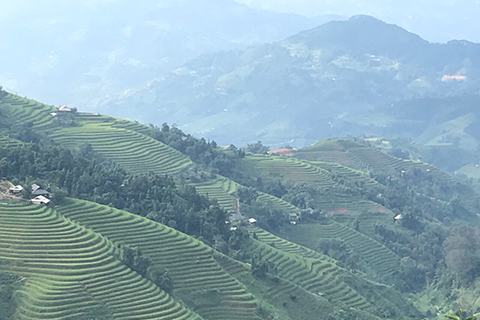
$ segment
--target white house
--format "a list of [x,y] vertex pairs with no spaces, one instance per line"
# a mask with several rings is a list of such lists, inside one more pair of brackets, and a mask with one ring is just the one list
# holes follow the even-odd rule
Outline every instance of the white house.
[[10,188],[9,191],[10,194],[18,194],[22,192],[23,191],[23,187],[19,185],[17,185],[15,186]]
[[65,105],[62,105],[57,108],[58,112],[71,112],[72,110],[71,108]]
[[249,218],[248,220],[250,224],[254,224],[258,221],[257,220],[253,218]]
[[31,202],[34,204],[47,205],[51,202],[51,200],[43,196],[38,196],[32,199],[31,198]]

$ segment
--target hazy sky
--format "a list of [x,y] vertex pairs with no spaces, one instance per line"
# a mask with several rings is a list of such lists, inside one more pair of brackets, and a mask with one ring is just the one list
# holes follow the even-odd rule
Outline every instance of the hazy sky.
[[359,14],[368,14],[388,22],[397,24],[412,32],[416,33],[430,41],[443,42],[453,39],[464,39],[480,43],[480,0],[322,0],[235,0],[238,2],[246,4],[252,7],[300,14],[310,16],[329,14],[348,16]]

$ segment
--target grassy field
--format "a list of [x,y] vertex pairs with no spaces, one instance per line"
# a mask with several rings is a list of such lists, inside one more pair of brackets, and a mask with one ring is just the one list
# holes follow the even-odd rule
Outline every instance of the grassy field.
[[343,224],[334,221],[328,224],[304,224],[286,228],[284,232],[285,236],[290,240],[315,250],[317,250],[321,240],[341,240],[347,245],[349,253],[357,255],[360,259],[358,267],[368,273],[372,277],[384,281],[397,277],[401,260],[396,254],[382,244],[363,234],[354,230]]
[[0,148],[14,148],[23,145],[23,142],[20,141],[3,135],[0,135]]
[[339,164],[319,161],[309,161],[292,158],[273,156],[248,154],[242,161],[241,165],[244,170],[262,178],[265,181],[281,181],[293,183],[303,183],[317,188],[319,194],[315,199],[317,206],[323,210],[334,212],[343,212],[351,214],[370,211],[379,212],[388,212],[388,210],[369,200],[348,192],[348,186],[352,186],[360,188],[364,186],[370,186],[378,184],[365,173]]
[[105,319],[196,319],[196,315],[181,305],[154,284],[128,268],[115,258],[115,247],[109,240],[98,233],[79,225],[64,217],[54,210],[44,207],[3,200],[0,206],[0,236],[1,240],[0,253],[1,260],[0,267],[1,272],[11,272],[19,276],[22,285],[19,291],[16,319],[76,319],[100,316]]
[[250,231],[258,239],[252,247],[252,251],[257,253],[263,259],[272,263],[279,276],[337,305],[342,305],[346,307],[365,312],[371,314],[367,318],[374,319],[376,315],[386,319],[393,314],[406,316],[416,314],[416,309],[397,292],[388,287],[363,280],[351,274],[346,270],[338,266],[333,259],[308,248],[286,240],[256,227]]
[[[59,210],[64,216],[101,234],[115,243],[121,242],[133,247],[139,247],[143,254],[151,259],[154,265],[159,265],[166,269],[173,280],[175,288],[174,294],[179,296],[190,307],[195,310],[207,319],[257,319],[257,301],[246,289],[242,284],[219,264],[214,257],[217,253],[201,242],[170,228],[132,214],[89,202],[71,199],[68,205],[62,206]],[[230,265],[231,273],[246,271],[239,266],[234,263]]]

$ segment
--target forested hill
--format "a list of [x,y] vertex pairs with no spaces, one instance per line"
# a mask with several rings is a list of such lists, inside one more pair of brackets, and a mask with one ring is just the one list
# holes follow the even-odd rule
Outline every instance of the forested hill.
[[[270,144],[292,143],[296,146],[304,146],[315,142],[319,136],[330,137],[341,135],[398,135],[416,139],[429,128],[430,138],[425,143],[439,136],[443,130],[444,143],[449,143],[478,118],[478,112],[473,107],[458,113],[456,109],[464,107],[465,95],[477,102],[480,54],[480,45],[464,41],[452,41],[445,44],[430,43],[397,26],[388,24],[368,16],[357,16],[345,21],[333,21],[275,43],[199,57],[139,91],[120,99],[114,99],[105,105],[104,112],[151,122],[169,121],[192,133],[216,140],[221,144],[234,143],[243,144],[260,140]],[[449,122],[470,113],[474,118]],[[440,102],[445,96],[452,100],[446,106]],[[415,111],[409,115],[402,112],[405,108]],[[434,108],[435,114],[428,113]],[[440,128],[443,123],[451,123]]]
[[[322,141],[306,149],[285,149],[282,156],[267,155],[268,149],[259,142],[240,149],[233,145],[223,149],[214,142],[196,138],[166,124],[159,128],[107,116],[57,108],[0,91],[0,177],[25,188],[23,194],[0,204],[1,235],[8,245],[0,249],[0,269],[2,273],[2,289],[19,293],[2,297],[0,307],[20,318],[54,319],[97,316],[109,319],[319,319],[405,319],[434,318],[438,312],[446,312],[465,299],[463,291],[454,297],[448,292],[473,288],[478,271],[469,267],[476,258],[479,196],[473,187],[428,164],[400,159],[382,152],[362,139],[335,139]],[[48,208],[29,204],[33,183],[39,184],[53,195]],[[454,243],[472,243],[462,251]],[[462,307],[474,311],[474,303]],[[3,179],[0,191],[9,184]],[[63,295],[62,304],[58,303],[57,295]]]

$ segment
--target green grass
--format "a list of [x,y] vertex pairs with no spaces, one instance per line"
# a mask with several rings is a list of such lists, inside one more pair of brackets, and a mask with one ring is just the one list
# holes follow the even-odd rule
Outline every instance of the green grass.
[[346,210],[350,213],[356,213],[382,210],[383,211],[388,211],[372,201],[350,193],[347,189],[347,185],[352,185],[360,188],[366,186],[371,186],[377,183],[363,172],[338,164],[315,161],[312,162],[298,159],[263,155],[255,155],[249,154],[243,159],[241,165],[244,170],[250,172],[266,181],[274,181],[281,180],[285,182],[296,183],[305,183],[310,186],[316,187],[320,193],[315,199],[317,206],[322,210],[330,211],[341,210]]
[[[174,283],[175,289],[174,294],[179,296],[190,306],[207,319],[224,319],[228,314],[230,319],[257,319],[257,301],[240,282],[222,267],[217,261],[214,255],[221,255],[201,242],[170,228],[141,217],[128,213],[86,201],[70,200],[69,204],[61,207],[59,211],[66,217],[103,235],[112,241],[117,243],[121,242],[133,247],[139,247],[144,255],[150,258],[153,263],[163,266],[168,272]],[[213,300],[212,305],[199,305],[199,301],[208,300],[208,293],[211,291],[217,292],[219,299],[218,303]],[[245,272],[246,270],[237,264],[230,262],[230,268],[236,272]]]
[[127,170],[136,173],[145,173],[152,172],[158,174],[174,174],[192,165],[192,162],[185,156],[175,149],[171,148],[160,142],[149,137],[130,130],[112,127],[109,123],[103,124],[92,123],[77,127],[61,128],[50,135],[54,141],[64,146],[71,148],[78,148],[89,143],[93,150],[103,157],[112,161],[118,164]]
[[217,176],[217,178],[209,180],[205,182],[192,184],[196,188],[197,192],[211,199],[216,199],[221,207],[231,213],[237,212],[238,208],[238,198],[234,194],[238,187],[238,184],[227,178],[221,176]]
[[[193,165],[189,159],[178,151],[140,132],[133,121],[131,126],[124,125],[129,122],[107,116],[92,114],[75,113],[75,119],[78,125],[73,127],[61,127],[55,121],[55,117],[49,113],[56,112],[56,108],[10,94],[4,100],[4,109],[14,125],[22,125],[32,122],[33,128],[46,134],[56,142],[68,148],[78,148],[87,144],[91,145],[93,150],[105,158],[118,164],[127,170],[136,173],[144,173],[153,172],[157,174],[174,174]],[[137,128],[136,132],[125,127]],[[119,123],[124,124],[122,129]]]
[[[337,306],[343,306],[347,309],[352,308],[361,312],[369,312],[368,319],[375,319],[375,315],[385,319],[394,315],[398,317],[408,316],[419,317],[414,307],[397,292],[390,287],[367,281],[360,277],[350,273],[336,264],[333,260],[313,250],[291,242],[260,229],[256,228],[250,231],[257,235],[258,241],[254,241],[252,250],[260,254],[263,259],[273,264],[277,270],[279,276],[288,280],[306,290],[331,302]],[[281,294],[274,289],[271,294],[275,296]]]
[[14,148],[23,145],[23,142],[20,141],[9,137],[8,136],[0,135],[0,148]]
[[401,263],[401,259],[389,249],[379,242],[361,233],[354,230],[343,224],[334,221],[328,224],[303,224],[287,228],[285,231],[286,238],[317,251],[320,240],[330,240],[337,239],[345,242],[349,249],[349,253],[357,255],[361,259],[360,264],[366,266],[365,271],[369,273],[374,278],[382,280],[391,279],[397,277]]
[[293,245],[289,245],[287,241],[270,234],[263,230],[259,229],[254,229],[260,241],[256,241],[252,250],[260,255],[263,259],[272,263],[278,271],[279,276],[292,282],[309,291],[314,294],[321,296],[336,304],[342,305],[372,313],[374,312],[374,307],[361,295],[341,280],[341,276],[342,270],[326,258],[317,258],[321,255],[311,252],[311,257],[305,257],[308,251],[298,252],[298,246]]
[[54,210],[41,206],[10,202],[1,202],[0,207],[0,257],[1,261],[0,270],[6,272],[12,272],[20,277],[23,284],[19,291],[19,302],[17,312],[17,319],[72,319],[82,316],[89,310],[97,310],[118,319],[195,319],[195,314],[184,307],[151,282],[132,271],[115,258],[115,247],[105,237],[67,219]]

